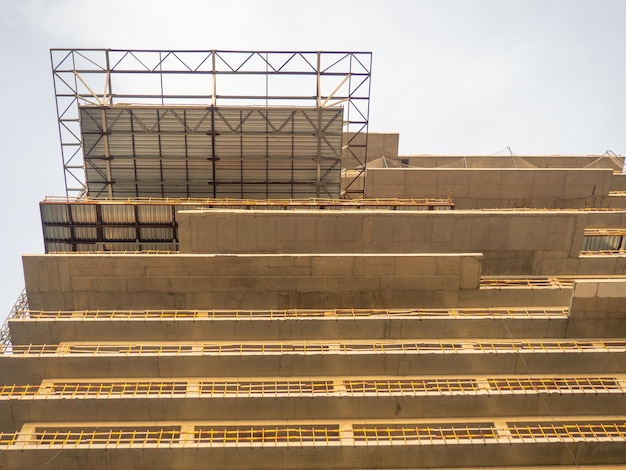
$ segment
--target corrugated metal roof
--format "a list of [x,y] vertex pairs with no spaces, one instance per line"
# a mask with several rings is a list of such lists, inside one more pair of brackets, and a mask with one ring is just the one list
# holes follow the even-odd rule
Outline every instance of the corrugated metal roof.
[[72,205],[68,207],[71,211],[72,219],[71,219],[73,223],[82,224],[95,224],[98,219],[96,211],[96,206],[92,205]]
[[137,240],[136,231],[133,227],[123,227],[107,226],[102,229],[103,231],[103,240],[108,241],[120,241]]
[[108,107],[86,106],[79,108],[89,197],[229,197],[256,198],[279,197],[338,197],[339,191],[343,120],[343,109],[339,107],[322,108],[242,107],[168,106],[115,105]]
[[74,226],[73,229],[75,238],[79,240],[90,240],[96,241],[98,238],[97,231],[96,227],[86,227]]
[[173,215],[172,206],[166,205],[138,205],[137,207],[138,223],[171,223],[173,219]]
[[102,222],[109,224],[134,224],[135,218],[134,206],[130,205],[110,205],[101,205],[100,208],[102,216]]
[[147,228],[140,228],[140,240],[163,241],[174,241],[174,230],[171,228],[154,228],[151,227]]
[[43,226],[44,239],[49,240],[66,240],[71,238],[70,228],[66,226]]
[[42,221],[46,221],[52,223],[69,223],[69,205],[49,204],[41,204],[40,209],[41,217]]

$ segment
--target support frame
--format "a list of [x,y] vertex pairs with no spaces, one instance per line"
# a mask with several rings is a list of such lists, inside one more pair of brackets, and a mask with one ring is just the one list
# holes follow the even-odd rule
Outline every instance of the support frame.
[[[79,107],[88,105],[105,107],[123,103],[160,105],[175,104],[199,104],[215,110],[222,105],[302,106],[324,108],[343,105],[344,109],[343,135],[349,136],[343,144],[343,154],[354,159],[356,168],[343,168],[353,171],[343,187],[342,197],[353,199],[362,198],[364,185],[354,183],[365,177],[372,60],[372,52],[328,51],[244,51],[222,50],[134,50],[112,49],[50,49],[66,196],[86,195],[85,174],[90,163],[85,160],[80,127]],[[104,193],[111,194],[110,186]]]

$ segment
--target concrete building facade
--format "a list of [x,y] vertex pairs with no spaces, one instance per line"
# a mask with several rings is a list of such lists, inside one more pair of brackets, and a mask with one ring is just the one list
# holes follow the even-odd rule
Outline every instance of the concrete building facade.
[[[461,157],[397,156],[398,135],[337,133],[331,122],[313,140],[299,139],[297,129],[315,124],[282,118],[292,129],[271,127],[270,110],[249,109],[251,119],[268,118],[249,135],[258,136],[239,148],[241,161],[260,144],[264,161],[319,158],[317,143],[327,145],[326,161],[338,152],[343,163],[309,167],[337,173],[296,173],[291,183],[280,183],[282,164],[229,183],[220,176],[233,170],[234,148],[216,141],[233,142],[247,132],[236,128],[209,135],[199,122],[171,129],[142,128],[133,114],[199,116],[216,125],[219,107],[208,106],[208,114],[194,109],[107,103],[106,107],[79,106],[78,114],[91,122],[82,129],[94,143],[85,156],[87,193],[79,197],[48,198],[40,204],[46,253],[23,256],[25,289],[7,321],[0,363],[0,468],[275,469],[617,469],[626,466],[626,206],[622,201],[626,180],[622,157]],[[204,162],[207,182],[195,174],[192,183],[268,194],[280,185],[300,185],[290,198],[212,198],[203,193],[181,198],[178,178],[186,166],[169,166],[172,181],[137,172],[146,160],[165,161],[164,149],[183,162],[201,165],[197,158],[169,145],[190,143],[197,138],[214,151]],[[337,190],[335,197],[296,197],[305,191]],[[337,110],[316,114],[315,107],[301,115],[331,120]],[[173,194],[148,194],[161,184]],[[277,147],[261,143],[276,137]],[[286,152],[285,142],[301,148]]]

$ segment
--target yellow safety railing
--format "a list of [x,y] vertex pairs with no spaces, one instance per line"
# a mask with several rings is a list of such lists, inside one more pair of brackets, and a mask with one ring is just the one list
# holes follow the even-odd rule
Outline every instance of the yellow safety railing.
[[0,448],[5,447],[3,448],[14,446],[16,443],[19,436],[19,433],[15,432],[11,433],[12,432],[0,432]]
[[68,342],[57,345],[15,345],[5,348],[2,353],[17,356],[118,355],[165,355],[169,356],[190,355],[234,355],[297,354],[352,354],[435,353],[503,353],[512,352],[537,353],[594,351],[599,352],[626,352],[626,340],[620,339],[590,340],[499,340],[459,340],[455,341],[433,340],[414,341],[398,340],[339,342],[321,342],[313,341],[276,343],[251,342],[169,343],[74,343]]
[[197,429],[194,436],[198,443],[218,444],[265,443],[308,443],[312,442],[319,443],[340,442],[340,433],[338,425],[319,425],[317,426],[260,426],[238,427],[231,426],[203,428]]
[[347,380],[343,382],[345,389],[351,394],[369,394],[386,395],[399,393],[404,394],[421,394],[431,392],[441,393],[458,392],[470,393],[478,391],[480,387],[478,383],[475,379],[467,378],[457,378],[455,379],[430,379],[370,380]]
[[103,430],[79,430],[75,431],[67,430],[44,430],[32,433],[29,440],[29,444],[40,446],[69,446],[87,445],[88,447],[95,446],[116,447],[122,445],[129,446],[149,444],[163,445],[177,442],[180,437],[181,432],[177,429],[137,430],[133,429],[127,430],[117,429]]
[[305,380],[243,380],[219,381],[211,380],[189,381],[129,381],[54,382],[41,385],[0,385],[0,399],[45,398],[123,398],[146,397],[185,397],[189,395],[213,397],[232,396],[236,397],[265,396],[358,396],[374,394],[379,396],[436,394],[517,393],[618,393],[623,394],[626,390],[615,377],[487,377],[480,380],[464,377],[453,378],[387,379],[346,379],[338,382],[339,386],[331,379]]
[[622,236],[626,235],[626,228],[584,228],[584,236]]
[[567,317],[568,313],[568,307],[561,307],[459,308],[439,309],[432,308],[416,309],[291,309],[269,310],[111,310],[52,311],[48,310],[23,310],[11,317],[30,321],[70,319],[78,320],[91,319],[158,320],[170,319],[174,320],[183,319],[231,320],[247,320],[260,319],[279,320],[305,318],[396,318],[396,317],[425,319],[430,318],[461,318],[465,317],[508,318],[526,317],[539,318],[546,317],[550,318]]
[[598,422],[594,423],[543,423],[521,424],[509,423],[508,430],[513,438],[528,440],[528,439],[537,440],[557,439],[578,440],[597,440],[610,438],[622,440],[626,439],[626,422]]
[[531,278],[496,278],[482,277],[480,285],[480,289],[496,289],[517,288],[559,288],[559,289],[572,287],[575,279],[574,277],[563,278],[559,277]]
[[476,423],[465,425],[448,425],[444,424],[438,425],[387,425],[365,426],[353,426],[354,440],[358,442],[372,443],[379,444],[377,443],[400,441],[404,442],[411,441],[438,441],[443,440],[447,441],[476,440],[484,441],[486,439],[493,439],[497,438],[497,432],[494,426],[489,423]]
[[173,255],[181,253],[175,250],[95,250],[93,251],[49,251],[48,254],[55,255]]
[[130,204],[153,205],[184,205],[207,207],[227,207],[232,208],[261,207],[265,206],[278,207],[302,208],[321,207],[360,208],[387,206],[393,207],[400,206],[408,207],[433,206],[454,207],[454,203],[451,198],[432,198],[428,197],[418,198],[378,198],[344,199],[320,198],[294,199],[283,198],[271,199],[210,198],[146,198],[108,199],[92,199],[85,197],[80,198],[47,196],[41,204],[105,204],[126,205]]
[[579,255],[583,257],[596,256],[626,256],[626,250],[582,250]]
[[562,213],[567,212],[622,212],[626,211],[625,208],[592,207],[581,208],[579,207],[567,208],[543,208],[525,207],[523,208],[481,208],[476,210],[488,212],[558,212]]
[[199,385],[199,393],[203,395],[213,396],[267,396],[274,397],[279,395],[296,396],[308,396],[317,395],[321,396],[338,394],[332,380],[298,381],[259,381],[201,381]]
[[448,444],[483,444],[487,441],[497,444],[548,442],[596,442],[603,440],[626,442],[626,422],[622,420],[608,421],[556,422],[509,422],[504,426],[497,426],[491,422],[441,423],[345,424],[341,426],[337,423],[299,424],[234,425],[228,426],[211,424],[197,425],[192,429],[183,429],[179,426],[136,428],[130,426],[106,428],[82,428],[78,425],[64,428],[44,427],[22,432],[0,433],[0,450],[43,448],[125,448],[150,446],[155,447],[268,446],[312,445],[317,446],[339,445],[364,446],[397,444],[414,445],[426,445],[444,442]]
[[503,377],[501,378],[488,378],[486,380],[490,389],[499,392],[515,392],[519,391],[528,392],[556,392],[560,393],[569,392],[592,392],[595,394],[602,392],[625,391],[618,380],[613,377],[554,377],[512,378]]

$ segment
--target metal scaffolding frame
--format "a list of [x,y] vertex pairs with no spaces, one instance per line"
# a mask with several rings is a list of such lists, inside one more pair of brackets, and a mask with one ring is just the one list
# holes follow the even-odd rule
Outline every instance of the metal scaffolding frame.
[[[304,107],[322,112],[328,108],[343,106],[343,135],[347,136],[342,148],[343,155],[356,162],[356,172],[351,172],[342,192],[343,197],[353,199],[363,197],[363,186],[356,184],[357,179],[363,178],[367,161],[367,143],[372,52],[304,51],[151,50],[86,49],[50,49],[64,176],[67,195],[80,196],[87,193],[86,176],[88,171],[99,173],[104,184],[99,195],[113,198],[113,181],[108,142],[111,136],[107,118],[108,110],[118,105],[203,106],[212,115],[225,106],[243,107],[248,106],[271,108],[278,107],[297,109]],[[87,107],[102,110],[100,144],[103,150],[96,163],[87,159],[81,129],[81,109]],[[322,135],[323,123],[318,122],[315,133],[317,150],[316,155],[318,183],[325,169],[319,165],[325,142]],[[213,143],[219,134],[213,132],[208,137]],[[209,163],[215,166],[214,153]],[[155,138],[161,138],[157,129]]]

